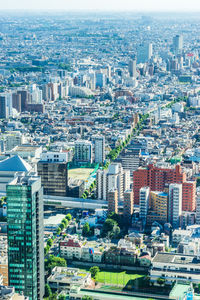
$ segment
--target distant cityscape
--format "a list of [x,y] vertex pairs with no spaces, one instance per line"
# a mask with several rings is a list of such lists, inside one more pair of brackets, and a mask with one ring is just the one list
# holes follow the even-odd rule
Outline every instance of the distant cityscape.
[[64,12],[52,13],[0,12],[0,300],[67,300],[98,300],[119,299],[148,300],[153,299],[200,300],[200,39],[199,35],[200,19],[199,14],[137,13]]

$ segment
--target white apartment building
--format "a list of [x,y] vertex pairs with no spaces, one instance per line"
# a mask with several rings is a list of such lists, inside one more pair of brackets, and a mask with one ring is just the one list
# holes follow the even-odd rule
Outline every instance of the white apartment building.
[[170,184],[169,187],[169,200],[168,213],[169,221],[171,224],[173,228],[178,228],[180,224],[180,217],[182,213],[182,184]]
[[82,244],[79,240],[75,239],[67,239],[69,240],[60,242],[60,251],[61,257],[64,257],[68,259],[75,259],[73,258],[81,259],[82,253]]
[[142,219],[144,224],[146,223],[146,221],[149,205],[150,188],[148,187],[142,187],[140,190],[139,200],[140,212],[140,219]]
[[151,281],[152,281],[156,282],[158,278],[162,277],[163,278],[165,279],[167,283],[171,283],[175,281],[191,282],[198,283],[200,282],[200,257],[191,255],[186,255],[178,253],[174,254],[175,253],[170,253],[158,252],[155,256],[152,261],[152,267],[150,271]]
[[108,170],[99,170],[98,169],[96,181],[97,179],[97,198],[103,200],[107,200],[107,195],[109,190],[115,189],[119,190],[118,191],[119,200],[123,200],[123,195],[125,191],[130,189],[130,171],[128,170],[123,170],[123,169],[120,163],[111,163],[109,166]]

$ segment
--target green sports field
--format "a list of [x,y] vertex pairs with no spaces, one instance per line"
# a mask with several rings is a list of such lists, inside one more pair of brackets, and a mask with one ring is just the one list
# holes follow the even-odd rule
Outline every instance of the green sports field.
[[130,280],[134,280],[138,278],[144,277],[144,275],[134,274],[130,274],[125,272],[116,272],[100,271],[97,276],[96,281],[107,284],[117,285],[121,285],[125,286]]
[[91,168],[76,168],[74,169],[69,169],[68,172],[68,177],[70,178],[83,180],[87,180],[92,172],[95,170]]

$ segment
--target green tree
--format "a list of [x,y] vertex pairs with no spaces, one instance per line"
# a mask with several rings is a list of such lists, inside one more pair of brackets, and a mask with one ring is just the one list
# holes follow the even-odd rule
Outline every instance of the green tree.
[[67,266],[66,261],[64,258],[57,257],[53,255],[50,255],[48,259],[45,260],[45,269],[48,271],[50,271],[56,266],[66,267]]
[[61,228],[59,226],[56,231],[56,232],[59,236],[61,232]]
[[48,253],[50,249],[51,248],[47,245],[44,249],[44,255],[46,256]]
[[47,240],[47,244],[50,248],[53,244],[53,240],[51,238]]
[[103,231],[106,235],[109,231],[112,231],[115,225],[117,225],[116,221],[115,221],[112,219],[106,219],[106,221],[104,223],[103,227]]
[[85,294],[82,298],[82,300],[93,300],[93,297],[86,295]]
[[83,228],[82,232],[83,236],[89,236],[90,232],[90,227],[88,222],[86,222],[83,227]]
[[70,213],[68,213],[65,218],[69,221],[73,218],[72,217]]
[[52,295],[52,292],[50,286],[47,284],[45,284],[45,297],[48,297]]
[[66,295],[60,295],[58,298],[58,300],[65,300],[66,299]]
[[63,223],[66,228],[68,224],[68,220],[67,219],[63,219],[61,223]]
[[90,271],[91,275],[91,277],[95,279],[97,275],[100,271],[100,270],[98,266],[94,266],[92,267],[91,267],[89,271]]
[[62,222],[59,226],[61,230],[61,232],[64,228],[65,227],[63,223]]

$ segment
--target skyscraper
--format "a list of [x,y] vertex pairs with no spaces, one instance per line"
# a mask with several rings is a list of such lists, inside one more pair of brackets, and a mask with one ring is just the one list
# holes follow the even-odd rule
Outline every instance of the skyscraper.
[[128,68],[130,77],[132,77],[136,78],[137,76],[136,64],[136,60],[134,59],[135,60],[130,60],[129,63]]
[[42,300],[44,293],[44,254],[43,231],[43,196],[40,178],[34,173],[22,173],[7,185],[7,211],[8,233],[8,261],[9,281],[9,285],[15,287],[16,291],[25,295],[31,300]]
[[181,35],[176,35],[173,39],[173,50],[176,54],[180,52],[183,48],[183,36]]
[[140,63],[144,63],[146,62],[152,57],[153,53],[153,48],[151,43],[145,43],[147,44],[143,44],[138,47],[137,52],[137,62]]

